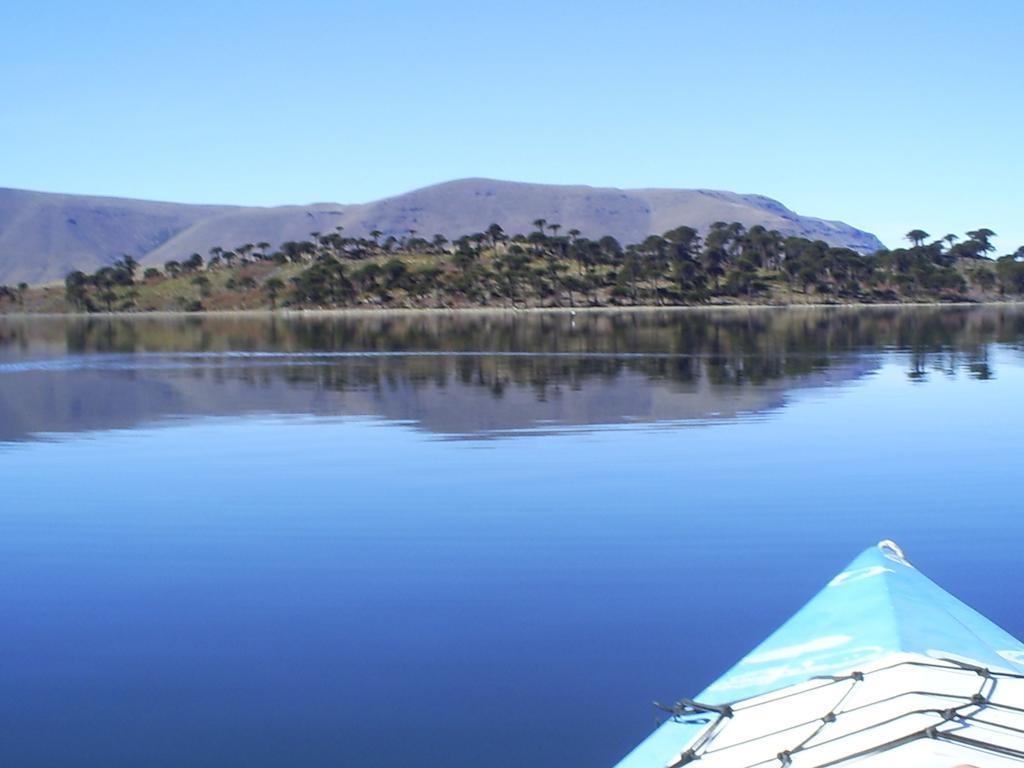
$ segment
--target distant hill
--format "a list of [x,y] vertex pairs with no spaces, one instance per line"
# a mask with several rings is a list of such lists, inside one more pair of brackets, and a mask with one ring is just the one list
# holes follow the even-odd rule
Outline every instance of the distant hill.
[[0,284],[37,283],[61,279],[72,269],[91,271],[129,253],[145,265],[157,265],[198,252],[206,256],[211,247],[266,241],[275,246],[283,241],[307,239],[311,231],[329,232],[342,225],[347,235],[364,236],[373,230],[403,236],[412,228],[425,238],[437,233],[450,237],[479,231],[496,221],[510,234],[530,232],[534,219],[542,218],[590,236],[611,234],[625,244],[685,224],[704,230],[714,221],[738,221],[748,227],[759,224],[787,235],[798,235],[869,253],[883,246],[874,235],[840,222],[798,215],[776,201],[764,196],[707,190],[657,189],[628,190],[519,183],[482,179],[466,179],[439,184],[370,203],[348,205],[328,203],[267,208],[182,204],[37,192],[0,188]]

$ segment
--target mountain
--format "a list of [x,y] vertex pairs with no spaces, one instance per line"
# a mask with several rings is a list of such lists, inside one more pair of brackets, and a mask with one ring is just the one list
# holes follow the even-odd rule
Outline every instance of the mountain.
[[270,207],[196,205],[48,193],[0,188],[0,284],[37,283],[61,279],[72,269],[91,271],[129,253],[145,265],[157,265],[198,252],[205,256],[211,247],[266,241],[275,246],[283,241],[307,239],[311,231],[328,232],[342,225],[347,235],[364,236],[373,230],[404,236],[412,228],[427,238],[438,232],[448,237],[480,231],[496,221],[510,234],[530,232],[534,219],[542,218],[590,236],[611,234],[625,244],[685,224],[704,230],[714,221],[738,221],[749,227],[759,224],[787,235],[800,235],[869,253],[883,246],[875,236],[844,223],[799,215],[765,196],[708,190],[603,188],[533,184],[481,179],[465,179],[436,185],[365,204],[320,204]]

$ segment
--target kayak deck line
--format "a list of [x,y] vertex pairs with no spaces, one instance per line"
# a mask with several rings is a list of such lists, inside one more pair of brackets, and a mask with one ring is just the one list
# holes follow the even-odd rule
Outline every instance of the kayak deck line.
[[683,699],[668,710],[670,718],[618,764],[617,768],[734,768],[855,766],[866,768],[952,768],[959,765],[998,768],[1024,765],[1024,644],[934,584],[912,567],[896,543],[885,541],[863,553],[793,617],[695,699]]

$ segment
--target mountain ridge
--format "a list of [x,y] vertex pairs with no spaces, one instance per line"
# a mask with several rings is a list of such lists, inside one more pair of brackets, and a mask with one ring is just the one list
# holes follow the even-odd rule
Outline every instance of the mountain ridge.
[[884,247],[874,235],[838,221],[797,214],[779,201],[763,195],[704,189],[647,188],[637,189],[514,182],[482,178],[466,178],[431,185],[370,202],[350,204],[328,202],[268,207],[181,203],[0,188],[0,284],[18,282],[38,283],[62,279],[72,269],[92,271],[128,253],[149,267],[196,252],[206,255],[212,246],[235,247],[243,243],[265,241],[275,246],[286,240],[307,239],[312,231],[328,232],[341,225],[349,236],[367,236],[372,229],[400,236],[415,228],[423,237],[438,233],[451,237],[482,230],[495,221],[510,233],[529,232],[539,217],[592,237],[610,234],[626,244],[686,223],[703,231],[714,221],[738,221],[749,227],[758,224],[785,234],[820,239],[866,253]]

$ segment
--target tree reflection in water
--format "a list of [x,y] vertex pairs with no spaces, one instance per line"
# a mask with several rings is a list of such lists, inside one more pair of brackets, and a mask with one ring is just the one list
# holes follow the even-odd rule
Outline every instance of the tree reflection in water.
[[964,375],[983,380],[995,375],[990,353],[994,344],[1017,348],[1024,337],[1024,310],[1009,305],[998,307],[740,309],[579,313],[434,313],[276,316],[266,315],[0,319],[0,440],[23,440],[42,433],[122,428],[178,416],[233,416],[256,413],[371,416],[410,422],[431,432],[452,436],[494,436],[526,430],[607,425],[629,422],[677,424],[760,413],[782,406],[790,390],[839,384],[875,370],[888,355],[897,355],[912,380],[924,382],[932,375]]

